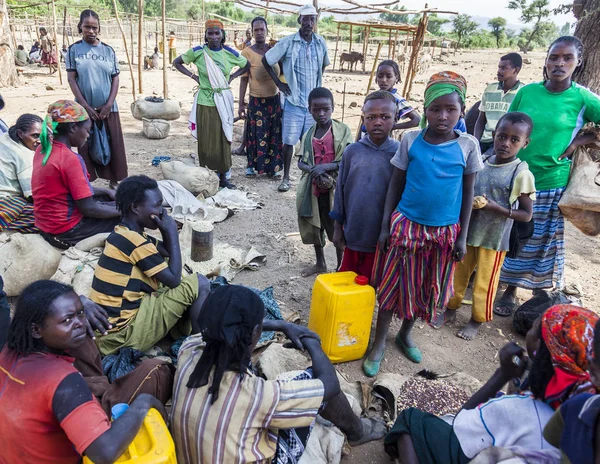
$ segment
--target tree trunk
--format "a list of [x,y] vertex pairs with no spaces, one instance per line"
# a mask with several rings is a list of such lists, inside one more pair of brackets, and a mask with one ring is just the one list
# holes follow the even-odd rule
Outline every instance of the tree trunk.
[[10,45],[11,41],[8,14],[6,0],[0,0],[0,87],[17,86],[19,81],[15,66],[13,51]]
[[576,73],[574,79],[580,84],[587,87],[595,93],[600,93],[600,29],[598,26],[600,23],[600,0],[575,0],[573,7],[573,11],[575,16],[578,20],[574,35],[582,41],[584,46],[583,63],[582,71]]

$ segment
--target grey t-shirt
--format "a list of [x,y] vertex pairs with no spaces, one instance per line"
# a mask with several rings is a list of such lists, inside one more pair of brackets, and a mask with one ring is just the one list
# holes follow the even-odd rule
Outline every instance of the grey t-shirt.
[[[84,97],[90,106],[98,108],[106,103],[109,96],[113,77],[119,74],[120,71],[116,55],[112,47],[102,42],[97,45],[91,45],[84,41],[78,41],[71,45],[68,49],[66,57],[66,67],[67,71],[75,71],[77,75],[76,79],[79,87]],[[111,111],[118,112],[117,104],[115,99]]]

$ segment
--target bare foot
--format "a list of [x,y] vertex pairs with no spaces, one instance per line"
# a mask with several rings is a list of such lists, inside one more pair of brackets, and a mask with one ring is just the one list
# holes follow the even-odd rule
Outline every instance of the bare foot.
[[445,325],[454,323],[456,319],[456,311],[448,308],[442,314],[438,314],[437,319],[430,321],[430,326],[435,329],[441,329]]
[[322,264],[315,264],[315,265],[305,268],[301,273],[302,277],[307,277],[313,275],[327,272],[327,268],[326,265]]
[[482,324],[472,319],[471,318],[467,325],[460,330],[457,334],[457,337],[469,341],[473,340],[478,334],[479,329]]

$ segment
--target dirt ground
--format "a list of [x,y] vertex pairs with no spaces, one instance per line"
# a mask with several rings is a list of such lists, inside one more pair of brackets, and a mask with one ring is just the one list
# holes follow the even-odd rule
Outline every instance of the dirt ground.
[[[266,178],[246,179],[244,173],[246,165],[244,157],[234,156],[233,181],[241,189],[258,194],[264,207],[258,210],[238,213],[224,222],[216,225],[215,240],[244,247],[254,246],[267,255],[267,262],[257,272],[245,271],[236,276],[235,283],[263,288],[273,286],[277,300],[287,309],[299,312],[303,324],[308,320],[311,290],[315,278],[300,277],[300,270],[314,261],[313,249],[302,244],[298,236],[285,236],[297,230],[295,188],[286,193],[277,193],[277,182]],[[459,313],[457,326],[435,331],[423,323],[416,325],[415,338],[425,357],[421,365],[412,364],[396,349],[393,342],[394,330],[390,331],[386,354],[381,371],[411,374],[425,368],[441,373],[463,371],[485,381],[497,366],[496,355],[499,348],[509,340],[524,341],[511,329],[511,320],[498,318],[482,327],[479,338],[469,343],[455,336],[458,327],[469,320],[469,307],[464,307]],[[142,122],[132,118],[129,106],[132,100],[130,76],[126,65],[121,65],[121,85],[118,100],[128,156],[130,174],[142,173],[157,178],[161,177],[160,169],[150,165],[153,156],[167,155],[180,159],[196,152],[196,146],[187,129],[187,119],[191,106],[193,82],[175,71],[169,71],[169,97],[181,101],[182,117],[173,123],[170,136],[163,140],[148,140],[141,133]],[[21,87],[1,90],[7,106],[0,116],[11,125],[21,113],[30,112],[42,115],[49,104],[58,99],[72,97],[64,76],[64,85],[59,85],[57,76],[49,76],[46,70],[31,65],[23,73]],[[586,236],[567,223],[566,239],[567,243],[566,272],[567,283],[578,283],[584,291],[584,305],[593,310],[600,309],[600,239]],[[494,81],[498,59],[506,50],[466,51],[445,57],[443,62],[434,60],[427,74],[448,69],[464,74],[468,81],[468,107],[478,100],[487,83]],[[355,132],[363,98],[369,74],[341,72],[327,71],[323,85],[335,91],[335,119],[343,119]],[[390,462],[380,442],[356,448],[342,460],[347,463],[385,463]],[[520,79],[527,83],[540,79],[544,55],[541,51],[527,54],[531,64],[525,64]],[[144,95],[162,95],[162,72],[147,71],[143,73]],[[336,366],[351,379],[367,381],[362,372],[360,360]],[[422,97],[426,75],[418,75],[410,101],[422,112]],[[335,255],[333,245],[327,245],[326,252],[329,268],[334,271]],[[300,173],[294,166],[291,180],[295,186]],[[366,65],[368,70],[373,65],[373,49]],[[528,292],[520,291],[519,296],[522,301],[530,297]],[[342,108],[344,84],[346,85],[345,108]],[[236,99],[238,86],[237,81],[233,86]],[[395,321],[393,329],[399,328]]]

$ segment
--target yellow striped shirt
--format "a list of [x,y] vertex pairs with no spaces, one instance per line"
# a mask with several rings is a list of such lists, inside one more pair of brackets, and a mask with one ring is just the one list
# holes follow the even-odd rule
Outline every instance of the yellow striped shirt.
[[152,237],[131,230],[123,224],[118,224],[107,239],[103,253],[100,258],[94,274],[90,299],[105,308],[109,314],[109,319],[112,324],[120,328],[127,324],[136,314],[143,297],[157,290],[159,285],[154,276],[169,266],[157,249],[158,241]]

